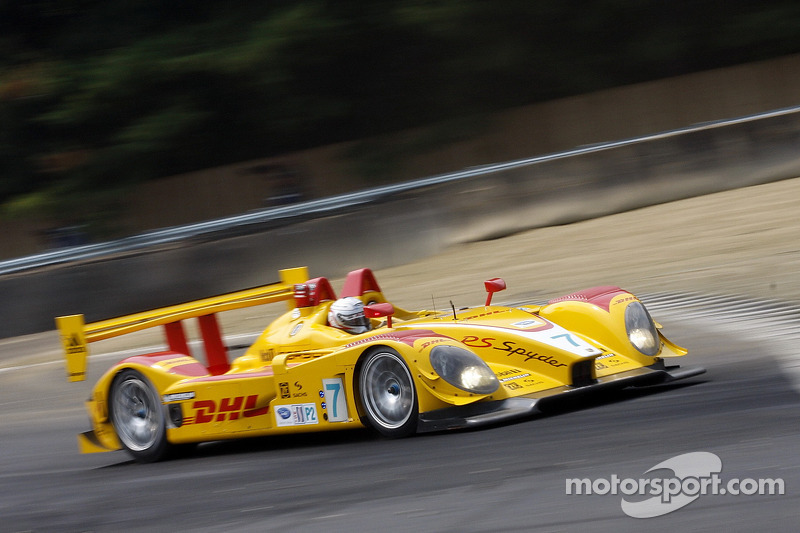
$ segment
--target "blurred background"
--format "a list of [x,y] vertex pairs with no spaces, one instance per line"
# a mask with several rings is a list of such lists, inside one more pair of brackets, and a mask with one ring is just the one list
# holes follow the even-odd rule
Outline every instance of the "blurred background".
[[800,39],[800,5],[793,1],[617,0],[582,2],[507,0],[420,0],[220,2],[203,0],[0,0],[0,259],[126,236],[150,229],[212,218],[445,172],[789,106],[797,104]]
[[[0,472],[0,530],[141,531],[155,520],[175,530],[367,530],[492,531],[643,529],[621,513],[618,498],[565,499],[563,479],[640,476],[658,462],[686,451],[709,450],[724,459],[726,479],[786,478],[786,497],[708,497],[647,527],[659,531],[796,531],[800,471],[797,467],[800,286],[800,5],[796,0],[361,0],[0,0]],[[210,446],[196,458],[133,469],[116,454],[77,455],[74,433],[85,428],[86,387],[65,383],[54,316],[82,313],[89,322],[276,281],[278,269],[304,265],[339,289],[348,270],[372,267],[386,295],[405,309],[482,304],[482,280],[501,275],[510,286],[498,303],[537,302],[593,285],[620,285],[642,297],[669,334],[709,373],[695,385],[626,394],[530,423],[388,443],[357,435]],[[157,229],[241,214],[267,215],[265,223],[168,241]],[[284,307],[258,306],[223,317],[229,346],[244,344]],[[90,371],[97,376],[131,349],[160,344],[160,330],[97,343]],[[332,210],[330,197],[377,187],[392,193]]]

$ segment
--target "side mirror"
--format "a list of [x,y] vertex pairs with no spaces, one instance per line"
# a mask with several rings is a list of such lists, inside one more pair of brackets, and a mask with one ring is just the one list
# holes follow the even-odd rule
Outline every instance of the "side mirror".
[[395,311],[393,305],[390,303],[376,303],[364,307],[364,313],[366,317],[371,318],[387,317],[387,327],[392,328],[392,316]]
[[486,301],[485,306],[491,305],[491,301],[494,293],[501,291],[506,289],[506,285],[505,281],[501,278],[494,278],[489,280],[485,281],[485,288],[487,292],[487,297]]

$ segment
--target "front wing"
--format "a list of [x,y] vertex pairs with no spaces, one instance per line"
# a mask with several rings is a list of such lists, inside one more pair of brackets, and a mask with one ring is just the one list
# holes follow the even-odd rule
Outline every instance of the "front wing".
[[604,377],[597,378],[595,383],[579,387],[565,386],[501,400],[475,403],[464,406],[446,408],[420,414],[417,431],[421,433],[446,430],[469,428],[503,423],[508,421],[540,414],[543,407],[552,402],[561,401],[592,393],[598,393],[630,387],[647,386],[666,383],[703,374],[707,371],[701,367],[683,367],[674,366],[657,368],[647,367],[639,368]]

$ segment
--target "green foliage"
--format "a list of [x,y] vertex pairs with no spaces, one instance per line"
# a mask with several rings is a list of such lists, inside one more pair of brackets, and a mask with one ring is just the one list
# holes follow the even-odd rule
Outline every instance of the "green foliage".
[[[635,82],[777,56],[800,51],[800,4],[787,0],[717,2],[709,0],[597,0],[590,2],[507,0],[275,0],[267,2],[192,0],[0,0],[0,106],[0,203],[17,215],[57,211],[66,191],[118,195],[121,188],[140,181],[331,142],[377,136],[397,130],[479,116],[493,110]],[[410,146],[384,147],[369,145],[361,153],[362,168],[375,178],[390,179],[393,162],[400,162]],[[99,205],[114,205],[114,200],[98,200]]]

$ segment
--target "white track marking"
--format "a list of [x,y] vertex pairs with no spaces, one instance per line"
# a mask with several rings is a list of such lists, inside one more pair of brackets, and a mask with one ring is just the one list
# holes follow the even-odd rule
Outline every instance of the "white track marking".
[[732,336],[765,343],[771,348],[782,371],[797,392],[800,392],[800,305],[786,302],[731,296],[714,296],[698,294],[681,294],[659,293],[640,298],[652,312],[655,317],[662,316],[696,321],[716,331],[721,331]]

